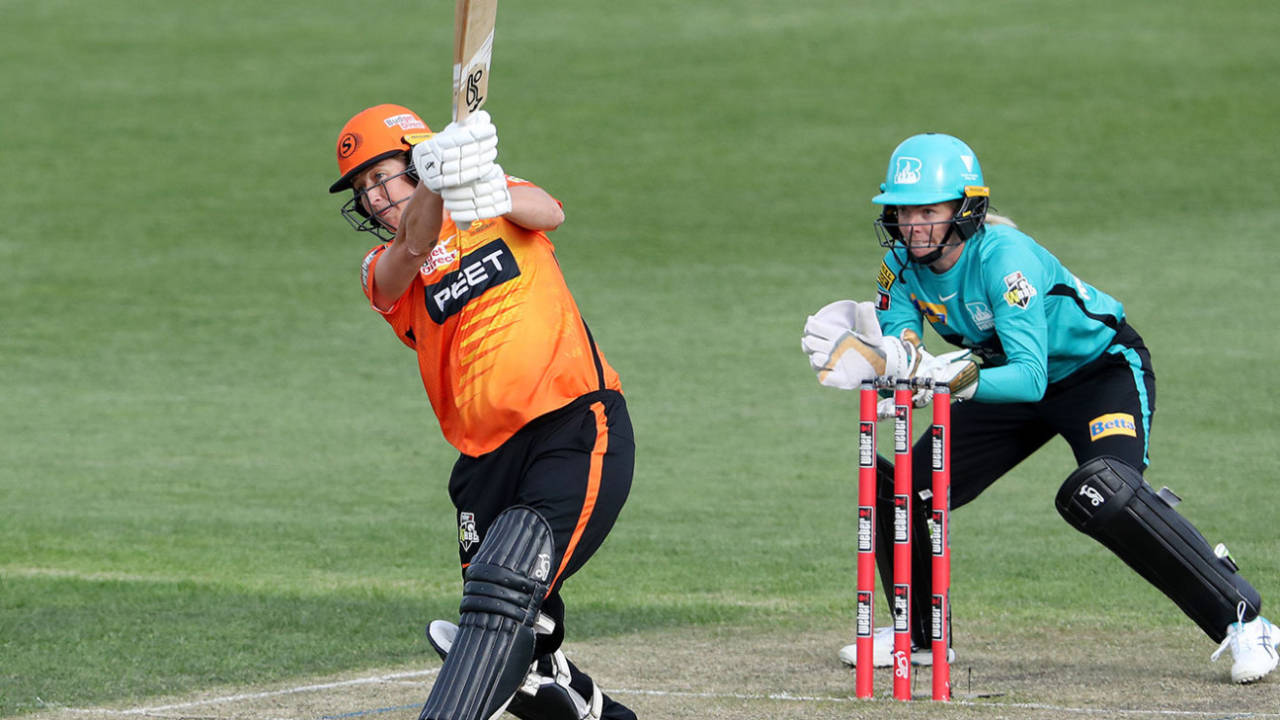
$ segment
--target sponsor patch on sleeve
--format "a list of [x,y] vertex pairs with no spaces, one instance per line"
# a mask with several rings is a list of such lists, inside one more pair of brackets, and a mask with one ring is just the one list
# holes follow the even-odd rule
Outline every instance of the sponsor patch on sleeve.
[[1107,436],[1121,435],[1136,437],[1136,424],[1132,415],[1127,413],[1112,413],[1097,417],[1089,422],[1089,431],[1091,442]]
[[877,292],[876,309],[882,311],[889,310],[891,305],[891,299],[889,294],[883,290],[878,289]]
[[370,295],[371,291],[369,281],[369,273],[372,263],[379,253],[385,250],[386,245],[382,245],[374,248],[364,257],[361,268],[361,281],[363,289],[366,295]]
[[882,261],[877,278],[877,283],[882,290],[886,291],[890,290],[896,279],[896,275],[892,272],[884,261]]
[[1007,288],[1003,296],[1008,305],[1026,309],[1031,299],[1037,295],[1037,291],[1021,271],[1016,271],[1003,278]]

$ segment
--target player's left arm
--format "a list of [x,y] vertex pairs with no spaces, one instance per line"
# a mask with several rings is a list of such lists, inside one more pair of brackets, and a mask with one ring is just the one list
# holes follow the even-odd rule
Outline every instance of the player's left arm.
[[999,337],[1006,359],[1004,365],[982,368],[973,400],[983,402],[1036,402],[1043,398],[1048,382],[1048,323],[1045,302],[1049,287],[1047,272],[1037,257],[1024,248],[1006,246],[984,262],[983,276],[990,305],[994,308],[995,331]]
[[565,216],[561,204],[542,188],[528,184],[514,184],[509,186],[512,208],[504,217],[509,221],[526,229],[536,231],[546,231],[555,230],[564,222]]

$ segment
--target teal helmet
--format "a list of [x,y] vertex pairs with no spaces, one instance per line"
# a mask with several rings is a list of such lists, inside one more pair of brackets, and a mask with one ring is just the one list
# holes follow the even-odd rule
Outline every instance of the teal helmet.
[[890,159],[885,180],[880,186],[881,193],[872,199],[873,203],[885,205],[924,205],[963,198],[967,187],[984,186],[983,174],[976,155],[968,145],[953,136],[937,133],[926,133],[910,137],[897,146]]
[[871,199],[873,203],[885,206],[876,224],[882,247],[901,247],[902,236],[896,207],[910,205],[926,205],[957,200],[961,201],[951,221],[946,234],[934,252],[919,258],[907,252],[907,259],[927,265],[937,260],[954,233],[963,242],[981,230],[988,207],[989,194],[977,156],[968,145],[956,137],[939,133],[925,133],[909,137],[897,146],[890,158],[884,183],[880,185],[880,193]]

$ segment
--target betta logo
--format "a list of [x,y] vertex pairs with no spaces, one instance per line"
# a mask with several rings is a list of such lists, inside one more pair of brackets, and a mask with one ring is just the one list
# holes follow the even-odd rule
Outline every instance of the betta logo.
[[338,157],[344,159],[349,157],[356,151],[360,144],[360,136],[354,133],[346,133],[339,139],[338,146]]
[[1091,442],[1108,436],[1121,435],[1136,437],[1136,424],[1132,415],[1127,413],[1113,413],[1097,417],[1090,421],[1089,430]]
[[923,163],[919,158],[902,156],[897,159],[894,179],[894,183],[900,185],[906,185],[919,183],[922,177],[921,172]]

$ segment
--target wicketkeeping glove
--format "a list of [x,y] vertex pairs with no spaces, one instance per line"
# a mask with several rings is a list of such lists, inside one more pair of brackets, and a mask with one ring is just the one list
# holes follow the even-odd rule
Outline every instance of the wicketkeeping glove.
[[872,303],[844,300],[829,304],[807,319],[802,340],[802,348],[809,357],[811,368],[817,373],[820,384],[841,389],[856,389],[865,380],[879,376],[910,377],[918,359],[915,346],[896,338],[883,336]]
[[[971,351],[964,349],[933,356],[921,349],[922,359],[915,377],[929,378],[938,384],[948,385],[954,402],[971,399],[976,391],[979,377],[979,368]],[[925,388],[917,392],[913,398],[916,407],[922,407],[932,400],[934,390]]]

